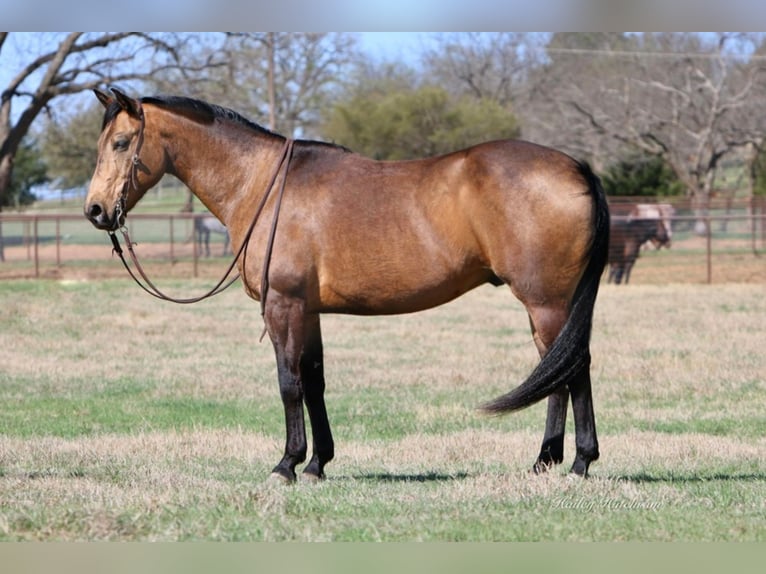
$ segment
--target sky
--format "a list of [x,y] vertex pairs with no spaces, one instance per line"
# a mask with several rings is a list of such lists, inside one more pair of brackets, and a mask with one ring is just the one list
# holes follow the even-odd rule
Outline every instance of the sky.
[[133,0],[128,4],[105,0],[69,0],[65,3],[46,0],[0,0],[3,29],[11,30],[41,30],[84,29],[194,31],[212,30],[337,31],[579,31],[610,30],[683,31],[718,30],[763,30],[766,4],[763,0],[567,0],[389,0],[382,2],[355,0],[279,0]]
[[420,53],[426,34],[421,32],[359,32],[360,47],[373,58],[379,60],[399,60],[407,62]]

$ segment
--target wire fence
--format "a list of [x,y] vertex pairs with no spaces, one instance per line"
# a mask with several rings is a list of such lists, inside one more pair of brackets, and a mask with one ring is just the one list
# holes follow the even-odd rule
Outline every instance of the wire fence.
[[[762,198],[740,201],[722,199],[703,206],[696,206],[686,199],[676,201],[610,198],[613,226],[619,220],[662,219],[670,232],[669,242],[664,245],[648,242],[642,245],[630,277],[630,283],[687,283],[766,282],[766,201]],[[107,276],[122,276],[124,270],[118,260],[111,255],[112,247],[107,234],[94,228],[81,214],[24,214],[0,213],[0,279],[21,278],[95,278]],[[138,254],[158,277],[207,277],[217,273],[228,265],[231,255],[226,249],[226,238],[220,233],[210,233],[208,251],[195,229],[195,221],[209,218],[210,214],[190,213],[144,214],[133,213],[128,219],[130,233],[137,246]],[[671,212],[652,215],[652,208],[669,205]],[[637,214],[638,205],[649,210],[649,216]]]

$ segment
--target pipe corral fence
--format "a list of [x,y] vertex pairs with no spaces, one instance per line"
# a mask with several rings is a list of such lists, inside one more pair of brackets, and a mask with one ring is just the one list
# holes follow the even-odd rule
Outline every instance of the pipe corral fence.
[[[77,275],[103,276],[103,266],[112,267],[109,263],[113,258],[111,242],[106,232],[95,229],[82,215],[49,213],[41,214],[22,214],[0,213],[0,278],[67,276],[67,271],[77,270]],[[171,268],[180,267],[189,272],[186,276],[199,277],[205,267],[215,267],[224,254],[226,239],[222,233],[211,233],[209,239],[210,254],[195,229],[195,222],[210,219],[212,215],[203,213],[173,213],[169,214],[131,214],[126,223],[140,256],[155,265],[164,264]],[[173,276],[185,275],[177,272]]]
[[[630,214],[638,206],[672,206],[671,214],[665,214],[673,235],[669,247],[655,248],[650,243],[643,247],[631,275],[631,283],[669,283],[766,282],[766,197],[755,197],[744,200],[730,199],[715,199],[703,206],[696,206],[687,198],[623,198],[609,197],[612,219],[638,217]],[[111,255],[112,247],[107,234],[94,228],[82,215],[48,213],[18,213],[2,212],[0,218],[0,278],[97,278],[125,274],[119,260]],[[150,265],[158,277],[206,277],[225,268],[230,261],[231,252],[224,253],[225,237],[218,233],[210,233],[210,256],[204,245],[199,245],[194,219],[211,218],[209,213],[168,213],[162,214],[132,213],[126,221],[139,257]]]

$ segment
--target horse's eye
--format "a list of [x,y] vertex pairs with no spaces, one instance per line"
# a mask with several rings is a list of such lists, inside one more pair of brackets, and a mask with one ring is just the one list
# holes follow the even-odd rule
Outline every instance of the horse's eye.
[[113,149],[116,151],[126,151],[129,146],[129,139],[125,138],[121,138],[113,142]]

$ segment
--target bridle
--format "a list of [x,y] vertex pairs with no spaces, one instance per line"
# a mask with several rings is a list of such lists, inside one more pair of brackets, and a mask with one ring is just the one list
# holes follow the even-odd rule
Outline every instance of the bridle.
[[[119,256],[125,268],[136,283],[146,292],[159,299],[180,304],[189,304],[198,302],[222,292],[240,278],[240,273],[229,279],[240,257],[245,254],[257,222],[265,206],[277,179],[284,165],[284,173],[277,196],[262,269],[260,296],[261,316],[265,313],[266,298],[269,285],[268,274],[281,204],[294,144],[294,140],[287,137],[279,160],[238,250],[223,276],[216,285],[203,295],[189,298],[176,298],[163,293],[149,278],[140,263],[136,254],[126,226],[119,227],[134,266],[141,278],[136,275],[126,260],[115,229],[108,231],[113,247],[113,252]],[[144,140],[145,118],[142,104],[137,101],[137,109],[140,125],[135,149],[131,161],[130,170],[128,174],[116,209],[115,220],[119,223],[126,211],[126,202],[131,189],[138,191],[138,170],[147,168],[140,162],[140,154]],[[242,273],[245,267],[243,258]]]

